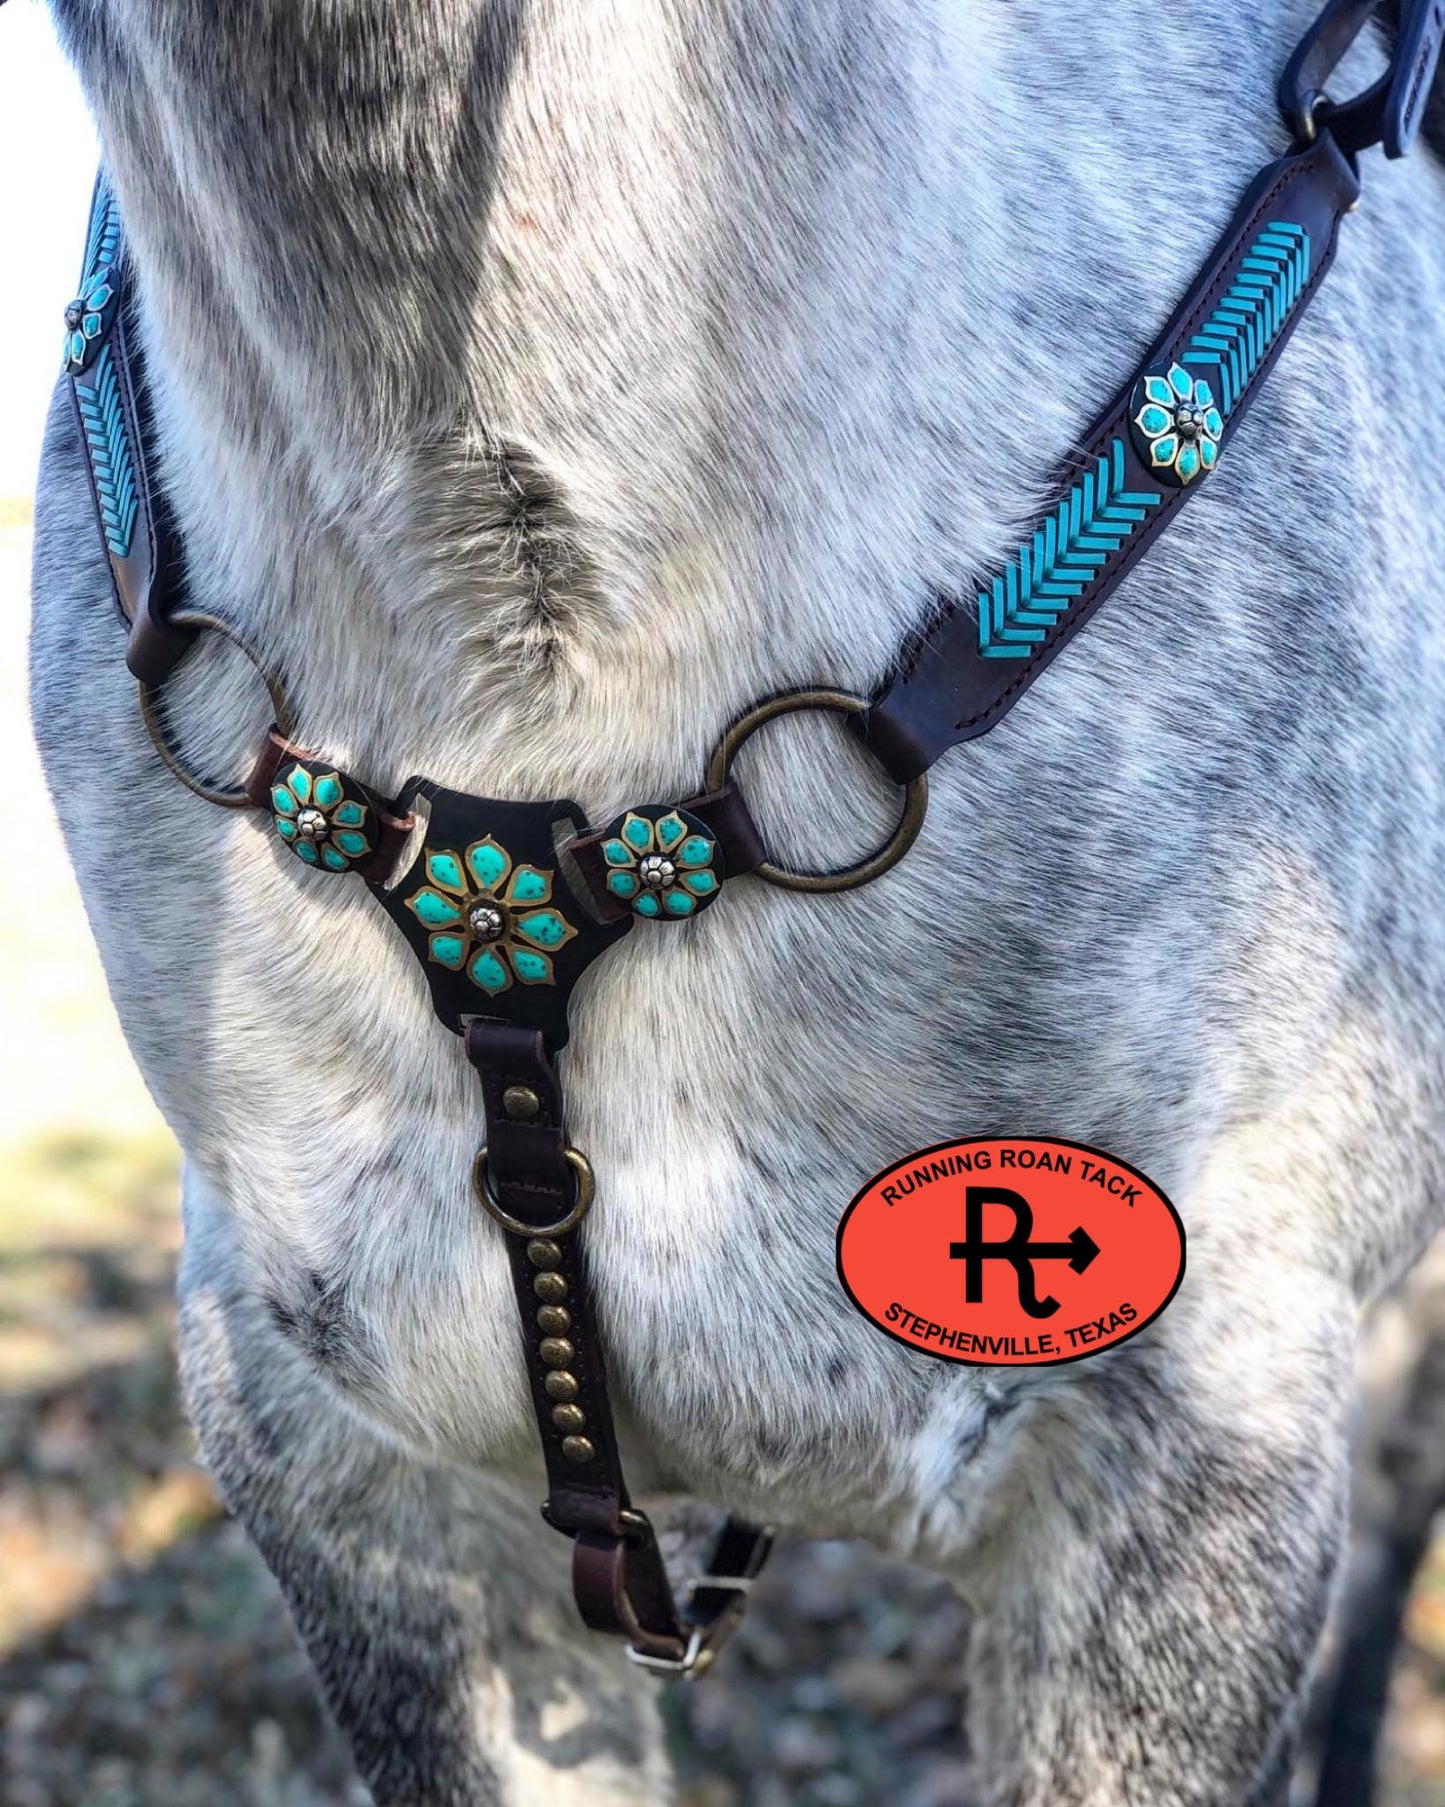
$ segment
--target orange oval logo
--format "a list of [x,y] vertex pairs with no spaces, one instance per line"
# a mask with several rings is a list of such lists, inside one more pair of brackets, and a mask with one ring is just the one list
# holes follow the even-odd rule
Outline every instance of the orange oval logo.
[[891,1337],[942,1359],[980,1365],[1050,1365],[1081,1359],[1126,1341],[1162,1313],[1185,1274],[1185,1239],[1182,1223],[1170,1200],[1139,1171],[1099,1149],[1050,1138],[977,1138],[944,1143],[901,1160],[871,1180],[845,1211],[838,1230],[838,1272],[853,1303]]

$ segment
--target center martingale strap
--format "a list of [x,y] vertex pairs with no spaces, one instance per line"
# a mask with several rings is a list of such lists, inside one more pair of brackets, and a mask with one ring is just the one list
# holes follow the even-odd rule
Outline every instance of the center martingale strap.
[[857,726],[863,739],[900,783],[915,779],[950,747],[983,734],[1020,698],[1212,471],[1334,257],[1340,221],[1359,197],[1359,176],[1326,131],[1308,149],[1272,164],[1256,179],[1202,274],[1131,381],[1087,431],[1060,484],[1064,495],[970,602],[951,600],[905,648],[897,671]]

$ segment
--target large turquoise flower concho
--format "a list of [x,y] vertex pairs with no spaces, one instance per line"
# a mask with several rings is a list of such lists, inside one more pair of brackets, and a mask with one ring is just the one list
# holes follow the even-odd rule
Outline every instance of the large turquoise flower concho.
[[1177,362],[1165,370],[1146,373],[1137,384],[1130,404],[1132,437],[1141,460],[1156,479],[1173,487],[1185,486],[1215,469],[1224,422],[1208,382],[1195,378]]
[[297,760],[278,773],[270,792],[275,828],[292,852],[308,865],[333,872],[346,872],[368,859],[376,849],[369,833],[372,810],[362,794],[339,772]]
[[514,980],[525,985],[550,985],[556,983],[550,954],[575,938],[577,931],[551,903],[554,873],[534,866],[514,863],[505,849],[491,836],[467,846],[463,855],[448,849],[426,850],[425,865],[429,882],[406,899],[406,906],[429,933],[428,959],[450,970],[462,972],[483,991],[493,996],[510,988]]
[[712,901],[720,889],[717,843],[698,819],[675,808],[664,810],[630,811],[613,825],[613,832],[602,844],[602,855],[607,868],[606,884],[610,894],[628,903],[635,914],[652,919],[685,919]]

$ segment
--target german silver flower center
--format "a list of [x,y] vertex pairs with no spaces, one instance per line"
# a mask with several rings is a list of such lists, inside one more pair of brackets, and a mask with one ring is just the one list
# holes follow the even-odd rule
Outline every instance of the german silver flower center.
[[301,810],[296,818],[297,832],[301,837],[313,843],[327,838],[329,831],[329,824],[323,812],[313,807],[308,807]]
[[83,319],[85,310],[82,302],[78,300],[71,302],[65,309],[64,313],[65,325],[73,331],[79,328]]
[[1189,404],[1183,404],[1176,411],[1175,419],[1178,432],[1186,439],[1194,439],[1203,429],[1203,411]]
[[489,943],[499,940],[505,931],[505,919],[502,912],[497,906],[487,903],[478,903],[471,908],[468,915],[468,924],[472,934],[479,941]]
[[663,854],[652,853],[645,856],[639,864],[639,876],[643,885],[655,889],[661,889],[670,886],[676,878],[676,868],[673,861]]

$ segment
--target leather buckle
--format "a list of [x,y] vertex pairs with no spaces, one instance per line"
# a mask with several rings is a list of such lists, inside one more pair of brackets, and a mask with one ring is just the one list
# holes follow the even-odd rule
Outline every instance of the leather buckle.
[[625,1647],[631,1663],[665,1679],[686,1679],[699,1677],[709,1668],[720,1650],[740,1624],[755,1577],[742,1575],[719,1575],[708,1573],[690,1579],[685,1590],[685,1601],[690,1607],[699,1595],[713,1591],[736,1596],[710,1623],[692,1628],[685,1651],[678,1659],[659,1656],[640,1650],[631,1642]]

